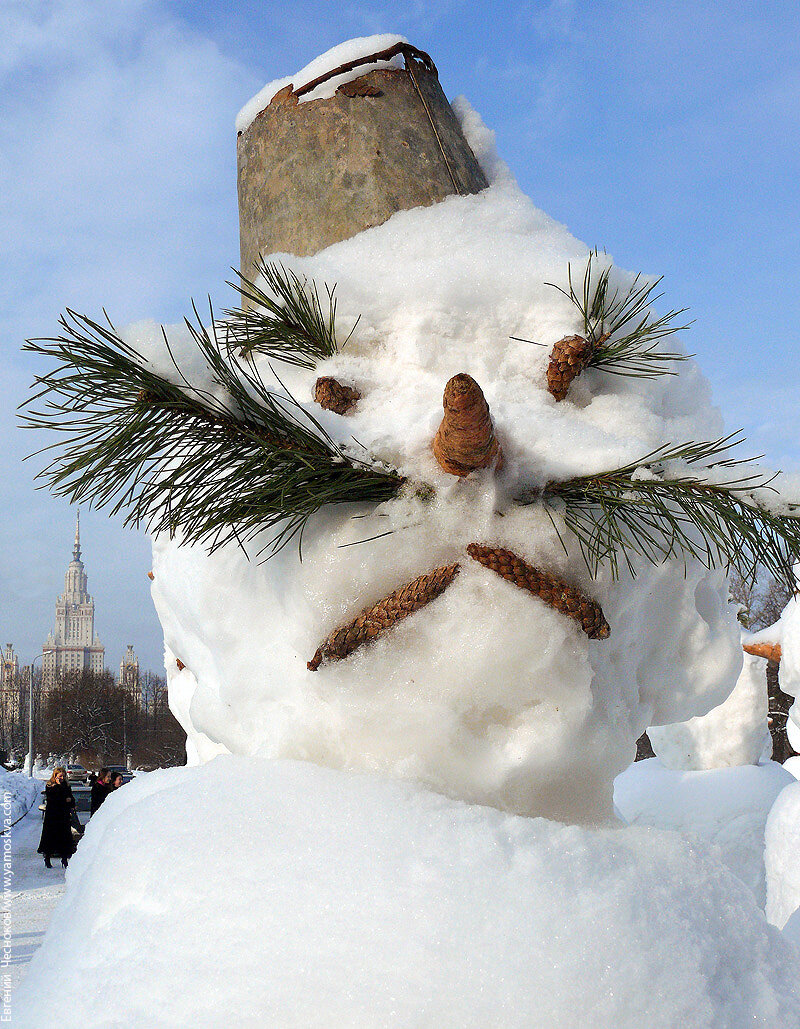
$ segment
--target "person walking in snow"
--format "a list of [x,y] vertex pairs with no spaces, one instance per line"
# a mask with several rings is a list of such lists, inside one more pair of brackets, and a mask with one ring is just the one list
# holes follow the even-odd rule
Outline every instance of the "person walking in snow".
[[96,782],[92,785],[91,792],[90,817],[98,810],[107,796],[111,789],[110,780],[110,774],[107,767],[101,768]]
[[63,767],[57,766],[45,788],[46,799],[43,826],[38,852],[43,854],[45,866],[51,868],[51,857],[55,854],[60,855],[62,864],[66,869],[69,859],[75,850],[71,826],[71,814],[75,807],[75,801],[67,779],[66,771]]
[[109,790],[111,791],[119,789],[124,783],[124,776],[120,773],[116,773],[111,776]]

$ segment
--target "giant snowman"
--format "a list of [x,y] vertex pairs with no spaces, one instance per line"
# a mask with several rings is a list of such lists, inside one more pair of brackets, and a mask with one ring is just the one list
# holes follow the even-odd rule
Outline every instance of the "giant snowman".
[[[492,135],[465,101],[454,103],[462,130],[490,185],[485,190],[412,209],[308,256],[266,255],[321,291],[335,287],[337,336],[347,344],[312,369],[297,369],[254,351],[251,358],[265,382],[292,395],[346,451],[395,469],[407,483],[397,497],[379,505],[326,505],[304,528],[301,553],[295,542],[267,561],[257,556],[268,535],[243,549],[233,542],[213,553],[162,534],[154,540],[153,597],[164,630],[171,706],[187,733],[190,762],[204,761],[219,753],[299,758],[337,768],[374,770],[419,782],[452,797],[571,822],[611,817],[612,780],[633,759],[635,740],[649,725],[682,721],[720,704],[735,683],[742,657],[734,613],[728,606],[725,575],[679,556],[654,566],[639,559],[614,582],[607,567],[590,575],[556,508],[518,501],[555,481],[632,463],[667,443],[720,437],[722,422],[695,363],[682,360],[673,373],[648,380],[586,370],[558,403],[547,389],[548,352],[555,342],[582,330],[576,307],[555,287],[583,277],[591,253],[563,227],[534,207],[495,154]],[[454,376],[467,374],[485,395],[502,458],[464,476],[443,470],[432,445],[443,416],[443,389]],[[330,633],[417,577],[456,565],[459,572],[441,595],[346,658],[309,670],[309,660]],[[593,640],[571,619],[469,557],[470,543],[505,549],[598,603],[611,632]],[[397,42],[396,36],[346,43],[295,76],[269,84],[239,117],[240,134],[288,81],[297,91],[321,72]],[[313,399],[318,378],[330,377],[359,395],[345,414],[323,409]],[[125,338],[157,362],[163,348],[158,327],[140,326]],[[364,68],[337,77],[301,98],[310,108]],[[634,277],[611,267],[612,286],[624,291]],[[309,219],[324,217],[325,196],[308,200]],[[601,253],[593,261],[601,270],[612,263]],[[179,334],[168,334],[180,362]]]
[[[728,606],[725,573],[676,554],[666,561],[587,565],[547,484],[633,464],[633,482],[658,474],[636,462],[669,443],[721,437],[721,421],[695,363],[682,359],[672,375],[636,379],[586,367],[558,401],[549,387],[550,350],[585,328],[564,289],[582,279],[591,258],[622,294],[635,282],[532,205],[495,154],[492,136],[465,101],[454,109],[488,186],[409,208],[313,252],[266,253],[266,259],[317,290],[336,289],[335,349],[306,369],[253,349],[241,365],[342,456],[391,471],[399,488],[381,503],[323,504],[288,545],[269,556],[280,525],[214,549],[165,531],[153,539],[152,593],[163,626],[171,708],[186,730],[189,767],[145,774],[109,798],[95,816],[68,870],[66,895],[14,1001],[19,1026],[61,1025],[65,1009],[81,1026],[390,1029],[702,1027],[800,1025],[797,954],[765,920],[752,891],[708,847],[670,832],[620,825],[612,815],[612,779],[634,759],[636,739],[647,726],[683,721],[720,705],[734,686],[742,659],[736,617]],[[224,393],[207,375],[189,327],[160,327],[139,322],[123,336],[155,370],[210,402]],[[330,71],[398,44],[398,36],[351,41],[291,78],[270,84],[242,113],[238,130]],[[482,457],[468,469],[451,459],[465,395],[478,413]],[[299,98],[300,112],[343,85],[354,104],[377,98],[347,69]],[[248,483],[230,479],[231,492],[246,509]],[[135,391],[124,417],[136,417],[141,398]],[[321,218],[335,199],[316,195]]]

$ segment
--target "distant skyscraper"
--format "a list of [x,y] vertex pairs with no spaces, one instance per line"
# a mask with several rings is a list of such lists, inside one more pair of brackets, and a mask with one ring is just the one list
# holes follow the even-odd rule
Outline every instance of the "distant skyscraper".
[[94,602],[88,591],[88,580],[81,557],[79,512],[78,514],[72,560],[66,572],[64,593],[56,601],[55,626],[44,643],[42,664],[44,685],[52,685],[60,675],[67,672],[87,670],[97,673],[104,671],[104,649],[94,630]]
[[16,686],[19,669],[18,658],[11,643],[7,643],[5,653],[0,652],[0,664],[2,668],[2,675],[1,682],[3,690],[12,689]]
[[139,683],[140,679],[138,659],[134,651],[133,646],[129,644],[120,664],[119,684],[129,691],[132,699],[139,703]]
[[0,652],[0,666],[2,673],[0,680],[2,687],[0,691],[0,746],[4,749],[10,749],[12,732],[12,728],[18,716],[19,700],[19,667],[18,658],[11,643],[7,643],[5,652]]

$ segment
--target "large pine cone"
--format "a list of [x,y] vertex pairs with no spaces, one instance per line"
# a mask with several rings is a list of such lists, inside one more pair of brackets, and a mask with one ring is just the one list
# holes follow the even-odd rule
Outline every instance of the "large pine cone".
[[340,660],[440,595],[454,579],[460,567],[458,563],[438,568],[413,580],[365,610],[353,621],[333,631],[317,650],[312,660],[307,663],[308,669],[315,672],[324,660]]
[[599,605],[572,586],[529,565],[511,551],[501,548],[493,548],[471,543],[467,548],[467,552],[472,558],[514,584],[531,592],[550,606],[577,621],[590,639],[602,639],[610,636],[610,628]]
[[548,389],[557,401],[563,400],[566,396],[570,385],[574,378],[581,373],[589,363],[594,351],[594,346],[584,337],[577,335],[571,335],[564,338],[555,343],[551,352],[549,365],[547,371],[547,381]]
[[441,468],[448,473],[462,477],[477,469],[483,468],[493,463],[498,470],[503,466],[502,450],[494,432],[494,427],[487,402],[479,384],[467,373],[460,373],[450,378],[445,387],[443,397],[444,414],[432,445],[434,455]]

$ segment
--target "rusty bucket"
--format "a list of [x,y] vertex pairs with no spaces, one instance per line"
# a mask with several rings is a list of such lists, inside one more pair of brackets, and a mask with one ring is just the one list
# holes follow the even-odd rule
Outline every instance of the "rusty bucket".
[[[386,50],[347,63],[294,90],[292,84],[281,90],[238,136],[237,149],[241,271],[249,277],[259,256],[277,252],[306,256],[385,221],[398,211],[433,204],[453,194],[475,194],[487,186],[486,179],[440,86],[435,65],[427,54],[403,42]],[[301,102],[301,98],[329,79],[363,68],[364,73],[340,85],[332,97]],[[370,65],[388,60],[401,54],[405,67],[370,69]]]

